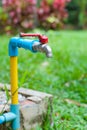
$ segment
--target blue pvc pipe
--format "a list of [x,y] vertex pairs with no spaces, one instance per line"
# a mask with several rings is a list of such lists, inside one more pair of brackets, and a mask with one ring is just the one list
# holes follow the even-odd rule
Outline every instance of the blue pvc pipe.
[[4,114],[0,116],[0,124],[4,124],[3,123],[11,121],[15,119],[16,117],[16,115],[14,113],[10,112],[6,113],[4,113]]
[[10,109],[10,111],[16,115],[16,117],[12,122],[12,129],[15,130],[19,129],[20,127],[20,117],[19,104],[11,104]]
[[[33,40],[25,39],[18,37],[13,37],[12,39],[11,37],[9,44],[9,49],[8,47],[9,51],[9,56],[12,56],[10,57],[14,56],[18,56],[18,48],[22,48],[30,50],[32,52],[38,52],[33,50],[33,45],[35,42],[39,42],[39,40]],[[13,120],[12,121],[12,129],[15,130],[19,129],[20,127],[20,117],[19,104],[11,104],[10,110],[11,112],[6,115],[7,114],[3,114],[0,118],[0,120],[1,124],[5,122]]]
[[18,37],[14,37],[10,39],[9,46],[9,56],[18,56],[18,47],[21,48],[27,49],[31,51],[32,52],[37,52],[33,50],[33,44],[38,41],[39,43],[39,40],[33,40],[25,39]]

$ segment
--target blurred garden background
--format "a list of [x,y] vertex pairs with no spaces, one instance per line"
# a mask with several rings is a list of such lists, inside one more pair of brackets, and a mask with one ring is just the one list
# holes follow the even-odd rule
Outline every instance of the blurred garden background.
[[54,29],[52,30],[67,29],[86,29],[87,27],[87,1],[85,0],[47,0],[25,0],[27,1],[21,0],[0,0],[0,32],[4,32],[4,31],[8,33],[12,33],[16,31],[17,32],[26,30],[27,31],[28,31],[37,27],[39,27],[45,30]]
[[8,47],[9,39],[13,36],[17,36],[21,32],[28,32],[39,33],[47,35],[49,39],[49,45],[51,46],[53,53],[53,57],[49,59],[46,58],[45,55],[39,53],[33,54],[30,52],[26,52],[25,50],[19,51],[19,61],[18,65],[19,77],[19,87],[21,86],[27,88],[33,89],[53,94],[54,99],[53,100],[53,122],[50,126],[48,118],[44,123],[43,128],[37,128],[40,130],[87,130],[87,29],[87,0],[0,0],[0,58],[0,82],[10,84],[10,69],[9,64]]

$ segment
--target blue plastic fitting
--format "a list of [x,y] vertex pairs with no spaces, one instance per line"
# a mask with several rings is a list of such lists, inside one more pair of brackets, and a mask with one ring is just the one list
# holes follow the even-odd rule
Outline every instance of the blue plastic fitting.
[[16,117],[12,122],[12,129],[15,130],[19,129],[20,127],[20,117],[19,104],[11,104],[10,109],[10,111],[16,115]]
[[14,37],[10,39],[9,46],[9,56],[18,56],[18,47],[21,48],[27,49],[31,51],[32,52],[37,52],[33,50],[33,44],[38,41],[39,43],[39,40],[33,40],[25,39],[18,37]]
[[12,129],[15,130],[19,129],[20,127],[20,115],[19,108],[19,104],[15,105],[11,104],[10,109],[11,112],[5,113],[4,114],[0,116],[0,124],[2,124],[6,122],[10,122],[11,120],[12,125]]
[[6,122],[12,121],[12,120],[16,119],[16,114],[15,114],[11,112],[7,112],[9,113],[4,113],[4,114],[0,116],[0,124],[2,124]]

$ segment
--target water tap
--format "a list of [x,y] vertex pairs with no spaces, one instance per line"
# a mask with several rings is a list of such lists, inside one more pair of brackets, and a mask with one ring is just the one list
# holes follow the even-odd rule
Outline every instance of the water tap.
[[32,47],[34,51],[37,51],[45,53],[48,58],[52,57],[52,52],[51,48],[48,44],[48,37],[44,36],[46,35],[35,34],[21,33],[20,32],[20,37],[26,37],[24,36],[33,37],[38,37],[39,40],[34,42],[33,46]]
[[40,43],[41,42],[35,42],[33,45],[33,50],[38,51],[45,53],[48,58],[52,57],[52,51],[49,45]]

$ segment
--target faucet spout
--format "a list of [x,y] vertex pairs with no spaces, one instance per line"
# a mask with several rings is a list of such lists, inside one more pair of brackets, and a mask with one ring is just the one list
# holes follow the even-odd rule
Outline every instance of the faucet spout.
[[36,51],[42,52],[45,53],[48,58],[51,58],[52,56],[52,51],[50,46],[46,44],[42,44],[39,42],[35,42],[33,45],[33,50]]
[[48,58],[51,58],[52,56],[52,51],[49,45],[45,44],[43,44],[41,48],[42,52],[44,52]]

